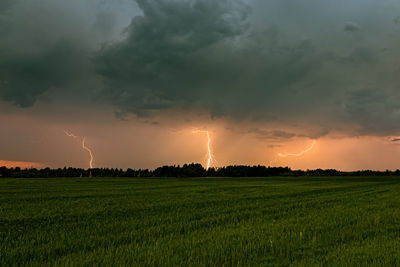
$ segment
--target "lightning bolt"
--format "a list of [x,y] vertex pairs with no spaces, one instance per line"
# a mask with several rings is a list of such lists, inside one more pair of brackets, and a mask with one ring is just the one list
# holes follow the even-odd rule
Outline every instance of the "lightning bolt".
[[[295,157],[300,157],[304,155],[306,153],[312,150],[314,147],[316,143],[316,141],[314,140],[310,147],[309,147],[303,151],[302,151],[299,153],[278,153],[277,156],[283,158],[292,156]],[[269,166],[270,166],[278,160],[276,158],[270,162]]]
[[89,163],[90,169],[93,169],[93,163],[94,159],[92,151],[85,145],[85,141],[86,137],[84,137],[82,141],[82,148],[87,151],[88,151],[90,155],[90,159]]
[[[85,150],[89,153],[90,157],[89,165],[90,169],[93,169],[93,164],[94,158],[93,153],[86,145],[85,140],[86,142],[86,137],[83,137],[82,142],[82,148]],[[76,138],[74,139],[79,138],[79,137],[72,133],[64,130],[64,133],[69,137]]]
[[75,135],[74,134],[64,130],[64,132],[68,137],[77,138],[79,137]]
[[208,170],[215,161],[214,157],[212,153],[211,146],[211,137],[209,131],[203,130],[194,130],[191,132],[196,134],[199,133],[204,133],[206,134],[208,139],[207,146],[207,162],[206,169]]
[[311,146],[305,150],[301,152],[296,154],[290,153],[287,154],[279,153],[278,154],[279,157],[290,157],[288,156],[300,157],[306,153],[312,150],[314,147],[316,143],[316,141],[314,140]]

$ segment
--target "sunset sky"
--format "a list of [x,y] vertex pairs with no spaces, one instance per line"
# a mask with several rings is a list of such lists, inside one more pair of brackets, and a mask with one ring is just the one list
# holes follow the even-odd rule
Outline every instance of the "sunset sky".
[[[0,165],[30,167],[89,167],[89,153],[82,148],[82,138],[94,154],[94,167],[133,168],[154,168],[158,166],[196,162],[207,164],[207,134],[193,133],[194,129],[210,131],[211,147],[217,166],[240,164],[286,166],[296,169],[334,168],[342,170],[371,169],[400,169],[400,46],[400,0],[386,0],[172,0],[1,0],[0,6]],[[74,134],[77,138],[67,136],[64,131]],[[293,155],[281,157],[279,153]]]

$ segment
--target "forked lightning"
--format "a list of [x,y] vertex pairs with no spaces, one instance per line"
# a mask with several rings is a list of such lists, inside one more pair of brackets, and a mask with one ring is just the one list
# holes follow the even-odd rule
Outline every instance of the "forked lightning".
[[[82,148],[88,152],[90,156],[89,164],[89,168],[92,169],[93,169],[94,156],[92,150],[86,146],[85,140],[86,142],[86,137],[83,137],[82,142]],[[69,137],[76,138],[74,139],[79,138],[79,137],[72,133],[64,130],[64,133]]]

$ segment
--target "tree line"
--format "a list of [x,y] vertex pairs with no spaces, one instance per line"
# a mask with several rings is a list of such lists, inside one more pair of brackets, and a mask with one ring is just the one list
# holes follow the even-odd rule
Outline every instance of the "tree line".
[[259,165],[257,166],[229,166],[217,168],[212,168],[206,169],[200,164],[193,163],[180,166],[163,166],[153,170],[143,169],[136,170],[129,168],[125,170],[114,168],[96,168],[92,169],[70,168],[65,167],[56,169],[45,168],[41,169],[32,168],[28,169],[0,167],[0,177],[9,178],[40,178],[73,177],[258,177],[281,176],[400,176],[400,170],[392,171],[388,170],[384,171],[378,171],[366,170],[350,172],[345,172],[332,169],[322,170],[323,169],[309,170],[293,170],[288,167],[268,167]]

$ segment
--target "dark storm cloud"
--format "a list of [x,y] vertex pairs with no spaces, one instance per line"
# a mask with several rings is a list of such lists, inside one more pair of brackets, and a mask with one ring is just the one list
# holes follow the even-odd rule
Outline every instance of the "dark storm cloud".
[[16,1],[0,1],[0,98],[19,106],[24,107],[32,106],[40,95],[50,90],[55,90],[60,92],[80,88],[89,79],[93,79],[95,74],[91,67],[91,57],[94,51],[98,49],[102,41],[106,41],[111,34],[110,32],[118,23],[104,3],[96,0],[84,1],[39,0],[35,1],[20,0]]
[[[114,106],[120,119],[131,113],[141,116],[149,116],[167,109],[208,112],[213,117],[222,116],[236,120],[249,119],[253,121],[281,123],[302,128],[310,126],[313,130],[308,136],[317,137],[332,130],[355,131],[360,134],[382,134],[399,130],[396,122],[400,119],[398,100],[400,96],[399,62],[400,54],[397,48],[400,44],[399,28],[393,21],[400,4],[393,0],[384,1],[366,0],[347,1],[281,0],[264,1],[258,0],[195,0],[79,1],[21,0],[12,3],[4,0],[0,4],[0,54],[0,98],[24,107],[32,105],[38,97],[49,90],[64,91],[70,88],[81,88],[86,79],[99,79],[98,88],[87,86],[86,91],[93,90],[93,96]],[[294,138],[296,134],[268,131],[267,137]],[[136,9],[127,9],[128,3],[137,4]]]
[[[47,1],[28,2],[16,1],[11,5],[7,5],[8,9],[1,24],[7,27],[0,27],[2,36],[0,40],[0,97],[22,107],[31,106],[36,100],[37,96],[54,87],[62,86],[72,82],[82,70],[83,47],[82,43],[72,40],[73,35],[78,34],[71,28],[79,25],[72,24],[73,18],[56,18],[63,15],[61,8],[66,7]],[[72,10],[64,9],[67,14]]]
[[80,51],[68,42],[60,42],[53,45],[45,50],[21,55],[9,54],[1,54],[0,67],[3,71],[0,74],[0,95],[4,100],[12,102],[22,107],[26,107],[30,106],[36,101],[36,97],[52,87],[62,86],[72,82],[79,74],[77,64],[81,62]]
[[[386,47],[393,47],[399,40],[393,33],[392,8],[399,5],[393,2],[358,1],[356,5],[340,0],[346,11],[331,3],[310,1],[252,1],[248,2],[195,0],[191,1],[137,1],[144,14],[133,19],[126,32],[127,36],[123,41],[108,47],[101,51],[96,59],[97,69],[109,88],[105,94],[119,110],[121,115],[132,113],[144,116],[150,111],[175,108],[208,110],[213,116],[229,116],[235,118],[250,118],[262,121],[280,121],[284,123],[311,124],[321,126],[320,133],[324,134],[331,129],[345,129],[347,124],[357,128],[358,133],[381,134],[387,131],[397,131],[400,127],[394,124],[398,117],[396,99],[399,95],[396,89],[397,76],[386,75],[384,70],[395,67],[396,63],[389,58],[396,58],[397,52]],[[366,13],[377,9],[388,17],[365,17]],[[343,23],[345,31],[358,32],[358,35],[349,35],[342,31]],[[358,23],[348,22],[354,19],[364,26],[362,32]]]
[[223,115],[243,116],[256,115],[264,105],[275,105],[273,98],[280,94],[291,85],[306,76],[320,65],[323,56],[317,53],[313,44],[306,39],[287,44],[281,42],[279,29],[275,27],[268,28],[261,32],[255,32],[248,28],[249,7],[242,2],[228,1],[196,0],[198,1],[138,1],[140,7],[143,11],[143,16],[134,18],[127,31],[127,38],[122,42],[107,48],[97,58],[98,72],[104,77],[110,88],[106,95],[123,110],[141,115],[150,110],[177,107],[206,109],[216,116]]
[[375,89],[367,89],[358,91],[351,92],[346,101],[345,108],[348,121],[355,121],[364,126],[359,130],[360,134],[377,133],[388,134],[396,131],[399,127],[396,122],[400,118],[399,114],[400,108],[400,97],[397,93],[387,94],[383,90]]
[[[230,77],[223,77],[225,66],[222,57],[215,60],[212,57],[220,57],[219,48],[229,48],[230,42],[245,31],[246,25],[247,10],[246,6],[234,1],[221,1],[204,0],[200,1],[137,1],[144,14],[133,19],[131,24],[126,30],[127,38],[122,42],[102,51],[97,59],[99,73],[105,77],[110,86],[107,96],[114,100],[115,104],[128,112],[140,114],[147,110],[167,108],[177,105],[194,104],[201,94],[199,87],[209,91],[217,88],[205,88],[204,85],[208,83],[205,79],[209,78],[211,83],[207,87],[223,86],[225,82],[230,82]],[[232,56],[231,54],[225,59],[230,60]],[[220,69],[216,64],[221,64]]]

